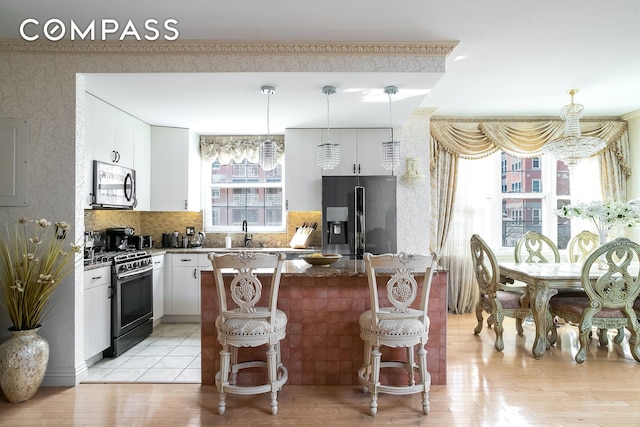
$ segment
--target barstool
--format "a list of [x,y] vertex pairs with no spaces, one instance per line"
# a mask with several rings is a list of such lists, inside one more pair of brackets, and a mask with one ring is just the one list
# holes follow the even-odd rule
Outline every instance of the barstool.
[[[430,288],[435,265],[433,255],[404,254],[406,253],[374,255],[365,252],[364,260],[369,286],[371,305],[371,310],[365,312],[359,317],[360,335],[364,342],[364,362],[358,373],[359,380],[365,391],[371,392],[371,415],[376,416],[378,393],[401,395],[422,393],[423,414],[428,414],[429,410],[428,394],[432,378],[428,372],[425,346],[428,340],[429,320],[427,313]],[[403,368],[408,373],[408,384],[403,386],[380,384],[380,368]],[[406,361],[381,361],[380,346],[406,347]],[[386,301],[380,305],[376,273],[392,275],[386,284]],[[414,275],[418,272],[424,272],[424,276],[418,309],[409,307],[417,299],[419,287]],[[418,351],[418,364],[414,363],[414,350]]]
[[[254,394],[271,393],[271,413],[275,415],[278,409],[277,394],[288,379],[288,372],[281,362],[279,342],[286,337],[287,316],[277,308],[277,303],[281,272],[285,254],[242,252],[234,253],[210,253],[208,257],[212,263],[218,295],[220,314],[216,320],[217,337],[222,347],[220,354],[220,369],[216,374],[215,381],[219,396],[218,412],[221,416],[226,411],[226,393],[245,395]],[[237,373],[244,368],[267,368],[267,384],[255,385],[237,385]],[[242,347],[257,347],[267,344],[266,361],[257,360],[238,362],[238,350]],[[262,274],[265,269],[271,276],[271,286],[269,292],[268,307],[256,306],[262,296],[262,284],[255,273]],[[234,276],[229,282],[229,295],[237,307],[228,309],[226,291],[223,276],[227,272],[232,272]]]

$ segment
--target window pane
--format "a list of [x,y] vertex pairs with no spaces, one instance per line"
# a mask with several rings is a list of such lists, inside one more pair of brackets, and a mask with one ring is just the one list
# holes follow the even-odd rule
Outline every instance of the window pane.
[[[557,217],[557,245],[559,249],[566,249],[570,240],[572,232],[571,231],[571,223],[570,219],[562,217]],[[556,207],[558,210],[562,207],[571,203],[569,199],[558,199]]]
[[257,163],[249,163],[246,159],[238,163],[234,161],[227,165],[222,165],[217,162],[210,163],[211,173],[209,208],[210,226],[226,228],[240,226],[245,219],[249,225],[256,227],[263,227],[278,228],[283,226],[283,194],[282,165],[270,171],[264,171]]
[[559,196],[570,196],[570,175],[568,166],[562,161],[557,161],[556,185],[556,194]]
[[542,220],[541,215],[542,199],[504,198],[502,202],[502,210],[503,214],[502,223],[502,246],[509,247],[515,247],[517,240],[521,237],[528,231],[533,230],[542,233]]
[[517,158],[502,152],[501,167],[501,177],[502,183],[501,187],[503,193],[520,193],[543,192],[542,175],[542,171],[540,158]]
[[282,166],[280,165],[276,168],[270,171],[263,171],[258,164],[250,163],[246,160],[239,163],[232,161],[227,165],[221,165],[216,162],[211,164],[211,183],[226,183],[230,184],[235,183],[282,183]]

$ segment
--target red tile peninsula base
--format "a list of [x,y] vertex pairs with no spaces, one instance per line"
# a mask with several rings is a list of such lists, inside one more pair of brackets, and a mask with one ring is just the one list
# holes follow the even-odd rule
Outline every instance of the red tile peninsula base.
[[[282,273],[278,307],[288,315],[287,337],[281,342],[282,362],[289,372],[288,385],[358,385],[357,372],[363,361],[364,344],[359,334],[358,317],[370,307],[366,274],[351,271],[344,275],[332,275],[314,276],[311,268],[307,275]],[[433,279],[429,302],[430,333],[427,347],[428,355],[428,369],[432,378],[432,384],[446,384],[446,346],[447,272],[440,272]],[[219,311],[214,279],[212,272],[202,272],[201,293],[202,350],[201,357],[202,384],[215,385],[215,374],[219,368],[219,354],[221,347],[217,339],[215,324]],[[252,349],[244,348],[239,351],[239,360],[264,360],[265,347]],[[264,372],[245,373],[237,378],[240,384],[264,382]],[[404,373],[399,370],[391,373],[381,373],[381,381],[389,383],[405,383]],[[406,354],[405,349],[383,349],[383,359],[405,360]],[[263,285],[268,286],[268,279],[264,277]],[[263,297],[269,293],[264,290]]]

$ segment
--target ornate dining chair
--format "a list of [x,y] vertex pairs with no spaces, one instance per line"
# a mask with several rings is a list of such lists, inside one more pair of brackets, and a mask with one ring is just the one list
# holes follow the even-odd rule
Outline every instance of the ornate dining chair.
[[[581,284],[587,296],[579,297],[552,298],[549,303],[551,313],[577,324],[579,328],[580,347],[574,359],[578,363],[584,362],[594,326],[601,330],[626,328],[632,333],[629,342],[631,353],[636,361],[640,361],[640,325],[637,318],[637,311],[640,311],[640,305],[636,300],[640,292],[640,278],[637,271],[630,271],[630,267],[640,262],[640,245],[625,238],[618,238],[594,250],[586,259],[582,267]],[[603,257],[607,264],[606,270],[599,270],[598,262]],[[620,343],[624,338],[624,334],[619,331],[615,342]]]
[[[220,354],[220,369],[216,374],[215,380],[219,395],[218,411],[221,416],[226,411],[226,393],[245,395],[254,394],[271,393],[271,413],[276,414],[278,409],[277,394],[288,380],[288,372],[281,362],[280,341],[286,337],[287,315],[276,308],[282,267],[285,254],[260,253],[243,251],[234,253],[210,253],[208,257],[212,263],[218,298],[220,314],[216,320],[217,337],[222,347]],[[244,368],[267,368],[267,383],[259,385],[237,385],[237,373]],[[258,360],[238,362],[238,350],[242,347],[257,347],[266,345],[266,361]],[[272,275],[267,306],[257,306],[261,298],[263,286],[256,273],[257,269],[265,269]],[[228,286],[230,298],[235,307],[229,307],[224,279],[223,269],[233,272],[233,278],[228,278]]]
[[587,230],[583,230],[571,238],[568,247],[568,258],[570,263],[583,263],[591,252],[597,248],[600,244],[599,235]]
[[[362,387],[371,394],[370,414],[376,416],[378,404],[378,393],[403,395],[422,393],[423,414],[428,414],[429,408],[428,393],[430,389],[431,379],[427,366],[425,345],[427,344],[429,331],[428,302],[435,263],[433,255],[407,254],[403,253],[374,255],[365,252],[364,260],[369,286],[371,308],[359,317],[360,335],[364,342],[364,362],[357,374]],[[397,385],[381,384],[380,373],[382,368],[402,368],[408,376],[407,385]],[[406,348],[406,361],[381,361],[381,346]],[[379,292],[377,281],[379,275],[391,276],[386,283],[386,292]],[[423,276],[421,290],[417,278],[419,272]],[[414,361],[414,350],[418,356],[418,365]],[[417,300],[416,308],[409,307]]]
[[[598,234],[584,230],[572,237],[568,245],[568,258],[570,263],[584,263],[590,253],[600,246],[600,239]],[[586,297],[584,290],[580,288],[559,288],[557,294],[552,297],[554,299],[569,297]],[[607,345],[608,341],[607,328],[598,328],[598,334],[601,345]],[[621,343],[624,338],[624,328],[618,328],[618,334],[615,339],[615,343]],[[557,339],[556,329],[552,329],[550,336],[550,341],[553,345]]]
[[514,252],[514,260],[518,263],[537,263],[560,262],[560,254],[556,244],[546,236],[535,231],[528,231],[517,241]]
[[529,306],[524,306],[520,303],[525,292],[516,292],[511,289],[507,290],[500,283],[500,269],[494,253],[479,235],[475,234],[470,239],[471,252],[475,274],[480,292],[479,300],[476,305],[476,310],[477,325],[474,330],[474,334],[479,334],[483,327],[483,312],[488,313],[487,326],[493,328],[496,334],[495,347],[498,351],[504,350],[503,333],[503,320],[505,316],[515,318],[518,335],[523,335],[522,321],[532,315]]

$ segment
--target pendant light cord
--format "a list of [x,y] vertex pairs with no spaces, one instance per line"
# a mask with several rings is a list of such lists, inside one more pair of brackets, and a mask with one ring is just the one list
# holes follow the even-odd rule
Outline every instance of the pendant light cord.
[[267,139],[269,139],[270,135],[270,100],[271,92],[270,90],[267,94]]
[[330,137],[330,109],[329,102],[330,104],[329,97],[329,93],[327,92],[325,93],[327,104],[327,143],[329,143],[331,142]]
[[394,140],[392,122],[392,106],[391,91],[387,91],[388,96],[389,100],[389,118],[391,137],[391,141],[393,142]]

